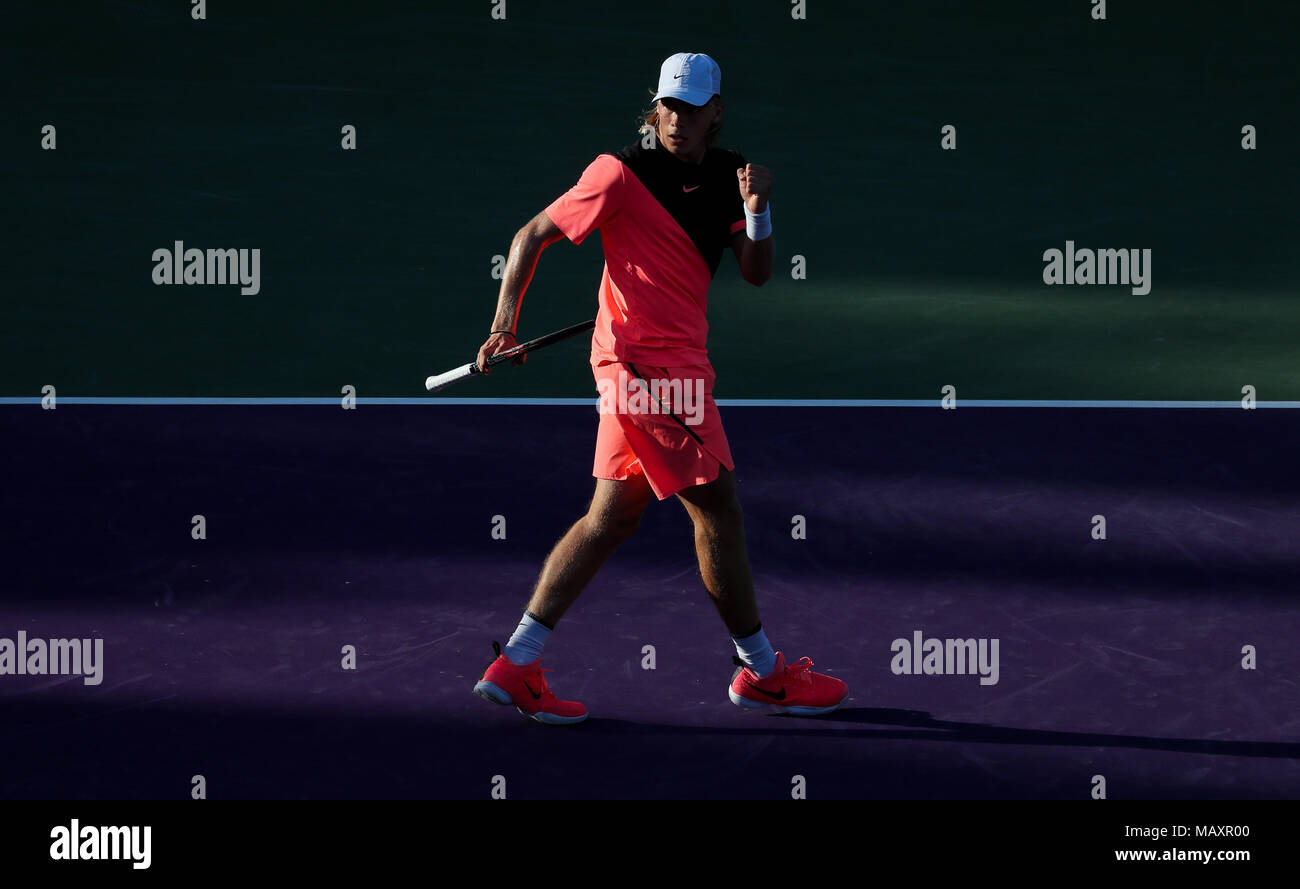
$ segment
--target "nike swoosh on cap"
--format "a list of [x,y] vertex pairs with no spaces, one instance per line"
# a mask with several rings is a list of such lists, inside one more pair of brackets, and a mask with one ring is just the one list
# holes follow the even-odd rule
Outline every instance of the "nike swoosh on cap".
[[683,192],[689,193],[701,187],[701,186],[697,185],[692,187],[683,186]]

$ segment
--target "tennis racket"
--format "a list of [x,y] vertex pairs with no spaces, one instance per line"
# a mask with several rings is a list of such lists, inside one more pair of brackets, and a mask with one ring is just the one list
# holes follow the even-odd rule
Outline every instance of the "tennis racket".
[[[593,319],[543,336],[517,345],[509,349],[495,354],[488,358],[486,364],[491,368],[525,354],[593,329],[596,323]],[[427,391],[437,391],[463,379],[482,373],[475,361],[438,375],[429,376],[425,383]]]

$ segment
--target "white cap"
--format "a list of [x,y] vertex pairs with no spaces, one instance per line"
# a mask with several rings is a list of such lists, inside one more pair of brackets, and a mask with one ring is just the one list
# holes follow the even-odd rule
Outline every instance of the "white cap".
[[656,102],[664,98],[676,98],[695,106],[705,105],[716,94],[720,93],[721,72],[716,62],[708,55],[696,53],[676,53],[662,63],[657,93],[654,98]]

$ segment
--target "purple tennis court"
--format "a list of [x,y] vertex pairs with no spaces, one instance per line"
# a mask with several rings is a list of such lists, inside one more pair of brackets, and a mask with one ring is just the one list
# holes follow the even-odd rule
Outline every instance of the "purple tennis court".
[[[545,661],[556,694],[586,703],[592,718],[577,727],[544,727],[470,693],[498,641],[510,635],[549,547],[587,507],[595,407],[553,406],[130,406],[62,405],[54,412],[12,405],[0,411],[11,471],[4,488],[6,591],[0,610],[0,637],[104,640],[97,685],[80,675],[3,675],[0,792],[6,798],[182,798],[201,774],[211,798],[487,797],[501,775],[511,798],[789,798],[794,776],[804,776],[809,798],[1087,798],[1101,775],[1109,798],[1293,798],[1300,794],[1299,697],[1295,599],[1300,531],[1300,413],[1290,410],[989,408],[725,407],[763,621],[776,647],[848,682],[851,694],[840,711],[814,719],[739,710],[726,699],[733,646],[698,578],[689,519],[675,499],[652,505],[637,535],[617,552],[554,633]],[[997,659],[958,674],[900,675],[894,641],[987,640]],[[205,519],[206,540],[192,537],[195,515]],[[355,669],[344,669],[345,646],[355,647]]]

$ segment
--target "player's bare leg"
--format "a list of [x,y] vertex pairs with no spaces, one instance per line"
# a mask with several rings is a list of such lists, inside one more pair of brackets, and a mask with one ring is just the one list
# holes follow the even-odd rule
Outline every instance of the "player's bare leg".
[[615,549],[634,533],[653,492],[644,476],[636,475],[625,481],[598,479],[589,510],[565,534],[549,554],[524,615],[504,651],[494,642],[496,657],[474,689],[475,693],[495,703],[515,705],[523,714],[543,723],[562,724],[581,722],[587,718],[587,710],[580,702],[560,700],[549,688],[540,664],[541,651],[556,623],[570,607]]
[[578,597],[615,549],[635,532],[646,507],[654,495],[644,475],[633,475],[624,481],[597,479],[595,492],[587,513],[575,523],[554,547],[544,565],[527,608],[532,615],[553,627]]
[[736,636],[753,632],[760,623],[745,539],[743,513],[737,496],[734,473],[723,468],[715,481],[686,489],[678,494],[694,524],[696,552],[704,584],[729,632]]
[[734,473],[722,468],[716,481],[690,488],[678,494],[694,524],[697,555],[703,581],[735,643],[737,667],[728,690],[730,701],[743,708],[758,709],[773,705],[796,715],[817,715],[835,710],[847,696],[847,687],[841,680],[812,671],[813,661],[805,657],[790,665],[770,644],[760,622],[745,541],[743,515],[736,492]]

